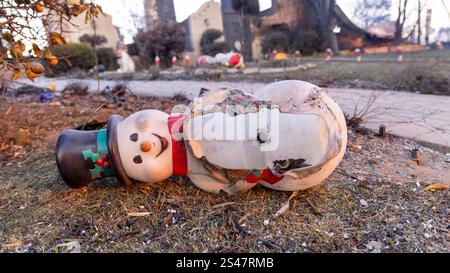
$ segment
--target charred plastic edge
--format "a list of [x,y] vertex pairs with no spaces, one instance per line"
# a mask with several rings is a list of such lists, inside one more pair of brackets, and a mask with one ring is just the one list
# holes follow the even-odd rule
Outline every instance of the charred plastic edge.
[[132,186],[133,182],[127,175],[122,165],[118,147],[118,143],[117,128],[118,124],[124,119],[122,116],[116,115],[112,115],[109,120],[107,127],[108,151],[114,172],[119,182],[126,186]]

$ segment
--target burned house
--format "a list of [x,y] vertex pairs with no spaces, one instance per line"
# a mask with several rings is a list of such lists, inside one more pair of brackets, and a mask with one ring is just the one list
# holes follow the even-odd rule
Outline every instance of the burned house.
[[163,22],[176,21],[175,10],[173,0],[144,0],[145,19],[146,25],[147,30],[152,27],[159,22]]
[[[252,48],[254,58],[260,57],[262,39],[271,31],[276,31],[297,30],[307,32],[315,32],[320,38],[321,47],[318,49],[323,50],[329,47],[335,50],[352,49],[358,47],[375,46],[391,42],[391,39],[384,37],[380,37],[365,30],[355,25],[346,15],[338,5],[335,5],[333,0],[272,0],[272,4],[270,8],[260,12],[258,20],[248,26],[245,26],[244,30],[251,31],[253,43]],[[232,7],[232,0],[222,0],[222,10],[224,30],[226,40],[232,45],[239,41],[242,34],[242,30],[238,24],[239,14]]]
[[336,34],[338,42],[339,49],[343,50],[347,49],[353,49],[357,47],[375,47],[390,44],[393,42],[394,37],[389,35],[381,35],[371,31],[365,30],[357,26],[350,20],[339,6],[336,6],[334,13],[335,25],[340,31]]
[[[252,45],[247,41],[253,41],[253,33],[251,27],[252,23],[249,16],[244,15],[244,17],[241,21],[241,15],[239,11],[234,10],[233,4],[233,0],[221,0],[221,9],[223,21],[223,30],[225,38],[229,45],[242,52],[247,59],[251,59],[250,57],[256,55],[252,51]],[[246,43],[250,45],[243,47],[244,42],[243,39],[245,36],[247,40]],[[259,9],[258,1],[252,0],[253,3],[257,5]]]
[[223,31],[223,23],[220,3],[212,1],[208,1],[203,4],[196,12],[192,14],[186,19],[182,23],[185,31],[186,37],[186,54],[193,59],[197,59],[201,54],[201,48],[200,44],[202,35],[206,31],[212,29]]

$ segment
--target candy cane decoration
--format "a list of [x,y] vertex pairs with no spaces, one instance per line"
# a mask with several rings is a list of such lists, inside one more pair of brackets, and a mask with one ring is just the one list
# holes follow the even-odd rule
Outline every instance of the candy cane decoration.
[[190,56],[186,55],[185,54],[184,61],[184,65],[187,66],[191,66],[192,64],[192,62]]
[[396,52],[396,53],[398,56],[397,61],[400,63],[402,63],[404,59],[403,54],[403,50],[401,48],[397,47]]
[[327,48],[325,52],[326,54],[326,62],[330,62],[333,56],[334,55],[332,50],[331,48]]
[[356,62],[359,63],[362,61],[362,53],[361,49],[357,48],[354,50],[354,54],[356,57]]
[[175,56],[173,56],[172,61],[172,65],[173,67],[177,65],[177,57]]
[[297,64],[300,64],[302,55],[301,56],[301,52],[298,50],[295,51],[296,59]]

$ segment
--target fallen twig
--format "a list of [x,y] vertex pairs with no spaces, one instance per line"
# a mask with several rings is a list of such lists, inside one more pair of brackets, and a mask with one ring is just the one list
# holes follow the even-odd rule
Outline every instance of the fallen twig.
[[225,202],[227,203],[223,203],[216,205],[212,206],[211,209],[213,209],[229,206],[238,204],[235,202]]
[[152,213],[148,212],[128,212],[128,214],[127,215],[131,217],[143,217],[148,216]]

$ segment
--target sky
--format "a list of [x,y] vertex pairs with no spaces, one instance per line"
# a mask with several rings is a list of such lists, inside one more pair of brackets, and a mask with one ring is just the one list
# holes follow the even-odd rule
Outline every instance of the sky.
[[[134,26],[144,23],[142,22],[135,22],[138,20],[133,20],[131,15],[134,14],[135,19],[143,15],[143,0],[129,0],[125,1],[119,0],[95,0],[96,3],[100,4],[105,12],[113,16],[113,23],[120,27],[125,37],[125,42],[132,42],[132,36],[135,30]],[[450,27],[450,18],[442,3],[443,2],[447,3],[447,7],[450,7],[450,0],[427,0],[429,7],[433,9],[432,27],[437,30],[443,27]],[[204,3],[212,0],[174,0],[175,9],[177,21],[181,22],[197,10]],[[343,9],[343,10],[351,19],[356,0],[337,0],[337,2]],[[260,6],[262,10],[269,8],[271,4],[271,0],[260,0]],[[395,5],[393,5],[393,16],[395,16]],[[414,12],[414,7],[412,7],[410,12]],[[221,0],[216,0],[214,1],[218,2]]]

